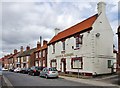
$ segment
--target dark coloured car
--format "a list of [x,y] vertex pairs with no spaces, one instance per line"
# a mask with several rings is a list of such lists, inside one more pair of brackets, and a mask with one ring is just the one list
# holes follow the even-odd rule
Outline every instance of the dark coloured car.
[[14,72],[14,69],[16,68],[10,68],[9,70],[10,72]]
[[44,67],[32,66],[34,67],[31,67],[28,73],[28,75],[39,76],[40,72],[42,71]]
[[22,68],[21,71],[21,73],[27,74],[29,72],[30,68]]

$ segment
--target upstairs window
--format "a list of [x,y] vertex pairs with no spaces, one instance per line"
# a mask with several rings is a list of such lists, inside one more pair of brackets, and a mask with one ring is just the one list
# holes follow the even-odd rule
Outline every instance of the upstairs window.
[[39,53],[39,58],[41,58],[41,50]]
[[38,53],[34,53],[36,54],[36,58],[38,58]]
[[81,47],[79,46],[82,45],[82,43],[83,35],[77,35],[75,36],[76,42],[76,48],[77,48]]
[[43,57],[45,57],[45,50],[43,50]]
[[55,44],[53,44],[53,53],[55,53]]
[[62,42],[63,50],[65,50],[65,41]]

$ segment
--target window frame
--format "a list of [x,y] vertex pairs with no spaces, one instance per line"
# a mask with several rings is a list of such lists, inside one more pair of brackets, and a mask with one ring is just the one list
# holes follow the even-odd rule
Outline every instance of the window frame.
[[[71,69],[83,69],[83,61],[82,57],[74,57],[76,58],[72,58],[71,61]],[[75,61],[78,61],[78,59],[80,64],[79,68],[77,67],[73,67]]]
[[78,50],[80,48],[80,44],[81,46],[83,42],[83,34],[77,34],[73,37],[75,37],[75,46]]
[[[112,68],[113,67],[112,62],[113,64],[112,60],[111,60],[107,60],[107,64],[108,68]],[[110,63],[108,62],[110,61]]]
[[62,41],[62,50],[65,51],[65,41],[66,40]]
[[52,52],[55,53],[55,44],[52,44],[52,49],[53,47]]

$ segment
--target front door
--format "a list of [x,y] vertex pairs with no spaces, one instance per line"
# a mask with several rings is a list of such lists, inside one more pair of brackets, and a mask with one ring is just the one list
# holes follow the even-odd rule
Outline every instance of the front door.
[[61,60],[61,72],[66,72],[66,59],[64,58],[62,59]]

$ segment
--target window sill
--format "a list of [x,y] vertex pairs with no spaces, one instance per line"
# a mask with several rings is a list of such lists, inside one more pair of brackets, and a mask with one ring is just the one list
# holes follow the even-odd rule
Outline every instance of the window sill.
[[54,54],[56,53],[51,53]]
[[76,48],[73,50],[77,50],[81,48],[78,48],[80,47]]
[[61,53],[64,54],[65,52],[65,50],[62,50]]
[[84,69],[82,68],[71,68],[74,69]]

